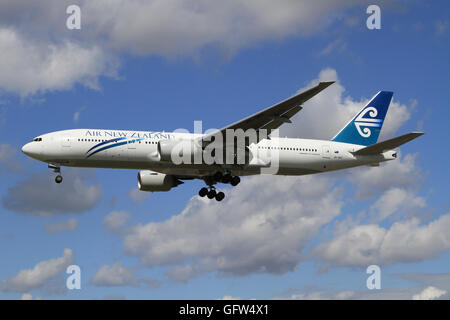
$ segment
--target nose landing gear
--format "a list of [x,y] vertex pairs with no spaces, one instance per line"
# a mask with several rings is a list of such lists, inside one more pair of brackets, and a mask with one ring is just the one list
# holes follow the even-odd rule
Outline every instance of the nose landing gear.
[[53,172],[57,173],[57,176],[55,177],[55,181],[58,185],[59,184],[63,181],[63,178],[61,174],[61,169],[59,165],[58,164],[54,164],[50,163],[49,165],[48,163],[48,168],[52,169],[53,171]]
[[55,182],[59,184],[60,183],[63,181],[63,177],[61,175],[57,175],[55,178]]

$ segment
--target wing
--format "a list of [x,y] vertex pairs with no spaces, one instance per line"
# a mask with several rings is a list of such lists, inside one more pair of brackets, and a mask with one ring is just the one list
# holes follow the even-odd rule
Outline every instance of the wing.
[[335,82],[333,81],[329,82],[321,82],[316,86],[301,93],[295,95],[266,109],[225,127],[214,133],[202,137],[203,141],[208,141],[210,137],[221,132],[223,137],[225,137],[225,133],[227,129],[242,129],[245,131],[248,129],[256,129],[254,130],[266,129],[268,134],[270,134],[272,130],[279,128],[283,123],[291,123],[291,118],[302,109],[301,105],[316,95]]

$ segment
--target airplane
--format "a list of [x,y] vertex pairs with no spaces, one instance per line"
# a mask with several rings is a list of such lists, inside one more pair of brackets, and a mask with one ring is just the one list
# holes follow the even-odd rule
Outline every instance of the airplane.
[[[23,153],[32,158],[45,162],[56,174],[55,183],[62,183],[61,166],[76,167],[131,169],[141,170],[137,174],[138,187],[141,191],[158,192],[168,191],[182,184],[183,180],[202,179],[207,186],[200,189],[199,196],[222,201],[226,195],[221,191],[217,191],[215,185],[219,183],[238,185],[242,176],[256,175],[273,166],[275,175],[306,175],[338,170],[361,166],[378,166],[382,162],[396,159],[397,153],[396,148],[424,134],[423,132],[412,132],[381,142],[377,141],[394,92],[380,91],[330,140],[283,138],[273,136],[282,124],[291,123],[290,119],[302,109],[301,105],[335,82],[324,82],[261,111],[210,134],[197,133],[112,130],[98,129],[78,129],[58,131],[40,135],[22,147]],[[228,141],[217,144],[231,156],[232,162],[207,162],[201,159],[196,162],[185,161],[180,163],[174,160],[174,154],[185,155],[190,159],[206,150],[219,135],[224,135],[229,131],[256,131],[256,140],[244,139],[244,145],[239,147]],[[238,163],[235,158],[241,150],[244,155],[244,160]],[[175,151],[180,144],[182,151]]]

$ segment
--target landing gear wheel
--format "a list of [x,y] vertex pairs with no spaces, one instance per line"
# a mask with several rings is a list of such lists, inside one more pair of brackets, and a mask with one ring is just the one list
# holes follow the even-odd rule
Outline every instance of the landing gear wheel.
[[219,171],[217,172],[213,175],[214,180],[217,181],[221,181],[223,177],[223,176],[222,172]]
[[234,176],[233,178],[232,176],[231,182],[230,182],[232,186],[235,186],[239,184],[240,182],[240,177],[238,176]]
[[57,175],[55,179],[55,182],[59,184],[60,183],[63,181],[63,177],[61,175]]
[[222,180],[223,183],[228,183],[230,182],[232,178],[231,174],[227,173],[228,174],[223,175]]
[[213,199],[216,195],[216,191],[213,189],[212,189],[207,193],[207,197],[210,199]]
[[216,200],[218,201],[222,201],[224,199],[225,195],[223,192],[218,192],[215,197]]
[[198,193],[200,197],[205,197],[208,193],[208,189],[204,187],[200,189],[199,193]]

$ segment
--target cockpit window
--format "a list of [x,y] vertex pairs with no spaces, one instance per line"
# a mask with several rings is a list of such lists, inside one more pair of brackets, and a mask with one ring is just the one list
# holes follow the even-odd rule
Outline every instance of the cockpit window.
[[42,138],[36,138],[32,140],[35,142],[43,141],[42,140]]

